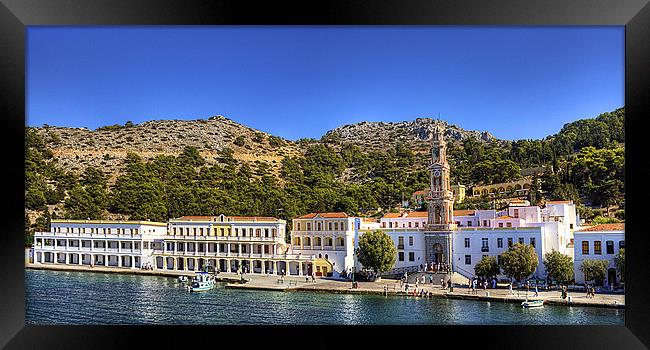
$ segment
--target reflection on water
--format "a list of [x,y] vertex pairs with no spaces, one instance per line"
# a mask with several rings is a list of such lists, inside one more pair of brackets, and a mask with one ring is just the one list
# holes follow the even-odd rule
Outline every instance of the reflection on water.
[[28,324],[346,324],[589,324],[624,324],[624,310],[600,308],[549,306],[537,309],[525,309],[514,303],[483,302],[437,298],[388,297],[379,295],[358,295],[308,292],[286,292],[225,289],[221,283],[212,291],[201,293],[189,293],[173,278],[133,275],[26,270],[26,319]]

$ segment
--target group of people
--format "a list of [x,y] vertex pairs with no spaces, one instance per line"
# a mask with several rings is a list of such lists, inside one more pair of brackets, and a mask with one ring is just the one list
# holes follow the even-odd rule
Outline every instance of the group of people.
[[[473,278],[468,278],[468,295],[471,291],[471,293],[476,294],[479,287],[483,289],[483,290],[487,290],[488,288],[495,289],[497,286],[497,280],[495,276],[489,279],[481,277],[475,277]],[[509,290],[512,290],[511,286]]]
[[431,263],[420,264],[419,269],[420,272],[424,271],[431,272],[442,272],[449,273],[450,271],[449,265],[446,263],[435,263],[431,262]]
[[586,285],[585,287],[587,294],[586,293],[586,298],[591,298],[595,297],[595,287],[592,285]]

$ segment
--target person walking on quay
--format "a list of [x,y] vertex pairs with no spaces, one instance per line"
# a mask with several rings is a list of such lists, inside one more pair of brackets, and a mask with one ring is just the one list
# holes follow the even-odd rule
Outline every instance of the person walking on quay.
[[444,278],[441,278],[441,289],[444,289],[445,287],[445,285]]
[[534,297],[538,297],[538,287],[539,286],[535,285],[535,290]]
[[429,277],[429,283],[432,284],[433,282],[433,274],[430,274]]
[[512,281],[511,281],[508,286],[509,290],[509,294],[512,295],[514,295],[513,288],[513,286]]

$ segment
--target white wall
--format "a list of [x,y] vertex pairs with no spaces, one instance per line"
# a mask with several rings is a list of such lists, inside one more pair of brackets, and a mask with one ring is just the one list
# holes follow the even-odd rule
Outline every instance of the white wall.
[[[533,275],[544,276],[545,270],[542,261],[542,255],[545,249],[543,239],[542,240],[544,228],[530,228],[513,230],[501,229],[463,229],[456,232],[453,237],[453,262],[455,269],[463,275],[474,274],[474,266],[481,260],[484,255],[496,257],[508,250],[508,238],[513,238],[513,244],[518,243],[520,237],[524,239],[524,244],[530,244],[530,238],[535,238],[535,250],[538,256],[538,267]],[[482,251],[482,244],[483,238],[488,238],[488,252]],[[471,255],[471,264],[465,264],[465,255]],[[469,238],[470,242],[470,248],[465,248],[465,238]],[[498,239],[502,238],[502,247],[498,247]]]
[[[616,267],[614,258],[619,251],[619,246],[621,241],[625,242],[625,236],[624,231],[598,231],[594,232],[575,232],[574,257],[574,275],[576,284],[585,284],[584,275],[580,269],[580,268],[584,260],[608,260],[608,269]],[[601,241],[602,250],[601,254],[595,254],[594,249],[594,241]],[[606,241],[613,241],[614,245],[614,249],[613,254],[607,254]],[[585,241],[589,242],[589,254],[582,254],[582,241]],[[605,283],[610,283],[607,279],[607,272],[606,274]],[[617,276],[617,283],[621,277]]]

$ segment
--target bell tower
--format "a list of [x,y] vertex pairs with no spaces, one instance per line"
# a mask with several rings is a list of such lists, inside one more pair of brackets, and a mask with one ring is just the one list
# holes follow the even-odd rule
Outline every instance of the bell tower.
[[426,197],[428,204],[428,219],[427,226],[428,230],[450,230],[454,228],[452,223],[453,217],[453,195],[450,185],[450,170],[446,155],[446,143],[444,139],[444,135],[440,126],[436,125],[434,129],[431,144],[431,161],[429,165],[430,175],[430,189]]
[[439,124],[434,127],[431,143],[431,161],[428,167],[430,171],[430,188],[426,196],[427,203],[428,219],[424,234],[425,238],[425,262],[430,263],[441,264],[441,266],[453,269],[452,252],[452,235],[454,230],[456,230],[456,224],[453,223],[453,203],[454,199],[450,184],[450,169],[446,155],[447,149],[443,129]]

